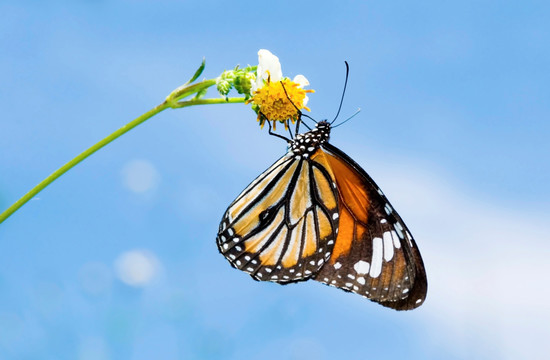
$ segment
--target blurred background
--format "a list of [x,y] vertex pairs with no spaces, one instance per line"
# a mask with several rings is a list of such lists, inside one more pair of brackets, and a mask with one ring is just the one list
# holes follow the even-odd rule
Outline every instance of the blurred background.
[[316,93],[310,96],[311,115],[317,119],[332,118],[338,107],[344,80],[344,59],[350,63],[350,78],[341,119],[362,108],[357,118],[334,130],[330,141],[362,165],[380,185],[415,236],[427,267],[429,290],[425,304],[413,312],[394,312],[355,295],[312,282],[286,286],[255,282],[246,274],[232,269],[214,245],[219,222],[227,206],[246,185],[285,152],[287,144],[259,129],[253,111],[241,104],[168,110],[115,141],[66,174],[0,225],[0,359],[9,359],[357,359],[544,359],[550,350],[550,292],[548,282],[550,247],[549,133],[550,93],[549,3],[544,1],[505,2],[493,1],[355,2],[283,1],[266,4],[241,1],[15,1],[3,0],[0,6],[0,209],[5,209],[46,176],[86,148],[159,103],[175,88],[186,81],[206,56],[205,78],[213,78],[236,65],[257,64],[257,50],[267,48],[280,58],[284,76],[306,75]]

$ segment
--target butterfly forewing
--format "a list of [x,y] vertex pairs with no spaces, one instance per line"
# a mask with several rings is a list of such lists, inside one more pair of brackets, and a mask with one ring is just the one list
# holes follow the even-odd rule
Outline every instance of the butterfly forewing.
[[335,177],[339,195],[339,232],[331,257],[314,278],[320,282],[362,295],[385,306],[400,310],[411,309],[421,305],[425,298],[427,287],[427,283],[423,263],[415,243],[405,225],[376,184],[356,163],[341,151],[329,144],[324,144],[324,161]]
[[338,221],[337,192],[330,185],[333,181],[329,174],[322,166],[311,159],[286,155],[279,160],[249,185],[228,208],[223,218],[217,240],[219,250],[233,266],[250,274],[254,279],[284,283],[306,280],[315,274],[330,257],[335,241]]

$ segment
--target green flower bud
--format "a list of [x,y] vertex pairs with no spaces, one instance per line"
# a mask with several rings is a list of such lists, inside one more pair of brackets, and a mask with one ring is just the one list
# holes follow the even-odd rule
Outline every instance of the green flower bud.
[[234,81],[234,85],[236,90],[239,94],[243,94],[248,98],[251,94],[252,83],[255,81],[255,75],[252,73],[248,72],[236,77]]
[[223,72],[220,77],[221,79],[229,81],[230,83],[233,82],[233,81],[236,76],[235,71],[233,70],[227,70]]
[[220,77],[220,78],[217,79],[216,84],[217,89],[220,94],[224,96],[227,96],[232,87],[231,83],[229,81],[225,80]]

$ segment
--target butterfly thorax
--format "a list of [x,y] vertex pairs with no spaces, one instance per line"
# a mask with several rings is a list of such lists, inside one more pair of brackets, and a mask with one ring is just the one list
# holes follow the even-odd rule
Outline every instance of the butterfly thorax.
[[309,157],[323,144],[329,140],[330,134],[330,123],[326,121],[321,121],[317,123],[315,128],[305,133],[299,134],[292,140],[289,143],[289,151],[294,155]]

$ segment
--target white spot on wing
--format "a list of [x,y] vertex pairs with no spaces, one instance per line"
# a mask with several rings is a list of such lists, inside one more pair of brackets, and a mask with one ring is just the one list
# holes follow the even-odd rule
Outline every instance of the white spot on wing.
[[342,265],[338,262],[337,261],[334,265],[334,267],[337,271],[340,267],[341,268]]
[[394,224],[395,229],[400,239],[404,239],[403,229],[400,223],[399,224],[398,222]]
[[399,249],[401,246],[401,244],[397,236],[396,232],[392,230],[391,233],[393,240],[393,244],[395,248]]
[[407,239],[411,247],[413,247],[412,240],[411,242],[412,236],[408,231],[406,231]]
[[383,239],[384,255],[384,259],[386,262],[390,261],[393,257],[394,251],[393,246],[393,242],[391,234],[389,231],[387,231],[383,233]]
[[365,274],[369,272],[370,265],[368,262],[361,260],[354,265],[354,267],[355,271],[359,274]]
[[369,274],[371,277],[375,278],[379,276],[381,272],[382,266],[383,247],[382,242],[382,238],[376,237],[373,240],[372,257],[371,266]]

